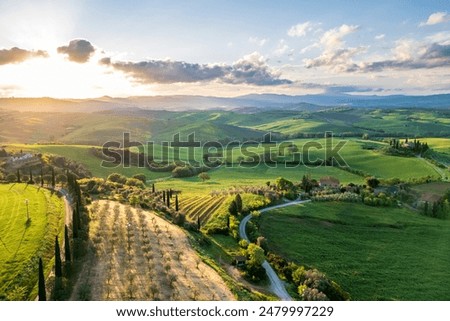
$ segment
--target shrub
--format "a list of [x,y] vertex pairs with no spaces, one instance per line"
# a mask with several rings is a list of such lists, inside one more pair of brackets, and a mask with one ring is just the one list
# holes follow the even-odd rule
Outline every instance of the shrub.
[[125,185],[130,186],[134,186],[143,189],[145,188],[145,184],[140,180],[135,178],[128,178],[126,181]]
[[145,175],[143,174],[136,174],[131,177],[139,180],[143,183],[145,184],[147,179]]
[[111,173],[107,178],[108,181],[114,182],[122,184],[125,184],[127,180],[127,178],[125,176],[118,173]]

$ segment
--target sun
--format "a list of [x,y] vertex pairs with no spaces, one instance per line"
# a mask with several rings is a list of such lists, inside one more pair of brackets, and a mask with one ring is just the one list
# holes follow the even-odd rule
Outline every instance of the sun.
[[74,98],[92,98],[107,95],[115,97],[123,97],[133,95],[154,95],[153,86],[140,84],[134,82],[122,73],[112,72],[106,67],[98,64],[98,57],[94,56],[86,63],[81,64],[69,61],[62,55],[50,51],[48,58],[39,58],[28,60],[20,64],[16,64],[5,66],[0,69],[0,87],[9,87],[14,89],[10,96],[33,97]]

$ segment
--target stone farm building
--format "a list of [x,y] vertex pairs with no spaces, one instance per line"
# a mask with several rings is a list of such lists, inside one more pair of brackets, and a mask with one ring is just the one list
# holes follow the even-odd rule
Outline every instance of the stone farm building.
[[322,187],[331,187],[335,188],[340,186],[340,182],[338,179],[331,176],[327,176],[320,178],[319,183],[319,185]]

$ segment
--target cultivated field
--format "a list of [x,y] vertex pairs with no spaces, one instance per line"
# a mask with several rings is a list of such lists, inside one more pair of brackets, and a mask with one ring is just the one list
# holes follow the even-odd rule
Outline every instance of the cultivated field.
[[450,300],[448,273],[450,266],[450,257],[448,251],[450,244],[448,233],[450,226],[450,220],[444,221],[426,217],[406,209],[373,207],[359,204],[341,203],[312,203],[275,210],[263,214],[261,218],[261,232],[268,240],[270,249],[298,263],[317,268],[325,273],[349,292],[353,300]]
[[[0,300],[8,299],[21,300],[34,299],[37,293],[38,267],[38,258],[42,257],[48,275],[53,266],[53,254],[54,238],[63,231],[64,223],[64,205],[61,199],[44,189],[40,189],[34,186],[25,184],[0,184]],[[26,200],[28,200],[28,205],[30,220],[27,222],[27,213]]]
[[210,267],[203,263],[195,251],[191,248],[187,236],[183,230],[169,223],[153,213],[140,210],[114,202],[106,201],[97,201],[90,206],[91,217],[90,230],[90,238],[93,250],[79,280],[74,292],[74,299],[107,300],[233,300],[234,297],[218,274]]
[[431,183],[418,185],[412,187],[412,190],[418,193],[419,197],[420,200],[423,201],[434,202],[439,200],[446,192],[446,191],[450,189],[450,182],[435,182]]
[[227,197],[223,196],[209,196],[199,197],[194,195],[181,198],[180,204],[180,208],[186,215],[187,219],[196,222],[199,218],[201,222],[205,222],[209,220],[212,215],[218,210]]

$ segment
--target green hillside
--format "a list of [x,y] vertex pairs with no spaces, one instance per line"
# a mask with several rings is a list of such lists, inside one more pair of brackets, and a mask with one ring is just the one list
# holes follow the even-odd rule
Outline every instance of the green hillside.
[[[48,273],[53,266],[52,261],[54,246],[54,237],[63,232],[65,213],[64,204],[62,200],[47,190],[24,184],[0,184],[0,191],[0,300],[8,299],[23,300],[34,299],[37,293],[36,289],[38,276],[38,258],[42,257]],[[27,223],[27,211],[26,200],[28,200],[30,221]]]
[[409,210],[397,208],[375,208],[360,204],[338,203],[312,203],[270,211],[261,216],[261,232],[268,240],[270,249],[298,263],[317,268],[325,273],[349,292],[353,300],[450,300],[448,289],[448,272],[450,268],[450,258],[448,254],[450,221],[444,221],[422,216]]

